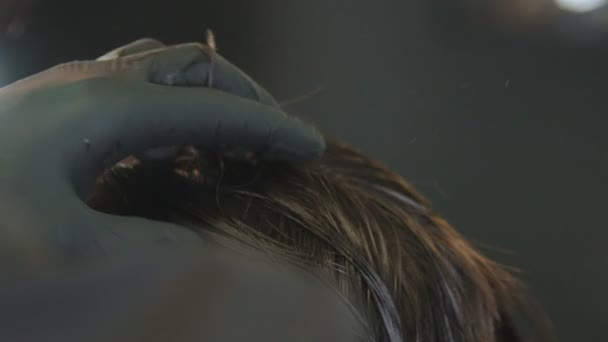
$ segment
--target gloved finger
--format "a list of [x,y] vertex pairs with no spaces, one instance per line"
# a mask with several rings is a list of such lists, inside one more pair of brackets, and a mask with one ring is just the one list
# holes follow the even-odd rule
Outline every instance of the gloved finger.
[[81,196],[91,189],[92,181],[102,169],[128,156],[151,148],[180,145],[198,145],[216,151],[239,149],[255,153],[264,159],[302,162],[317,159],[323,153],[325,145],[323,137],[314,127],[287,116],[281,110],[249,99],[212,89],[172,87],[113,79],[91,79],[70,85],[71,89],[64,88],[53,95],[56,101],[64,106],[63,113],[81,113],[70,129],[62,132],[39,132],[55,136],[56,149],[64,154],[57,157],[59,161],[67,161],[74,170],[75,183]]
[[[165,48],[167,46],[156,39],[148,38],[143,38],[112,50],[98,58],[97,61],[121,58],[131,55],[136,55],[145,52],[153,50]],[[147,150],[136,155],[139,160],[146,162],[156,162],[170,160],[175,157],[179,147],[164,147],[162,148]]]
[[146,51],[141,53],[123,57],[124,63],[134,66],[122,73],[123,77],[164,85],[175,86],[195,86],[213,88],[260,102],[269,105],[278,107],[277,103],[267,91],[240,69],[223,58],[209,47],[199,43],[186,43],[155,50]]
[[[114,60],[66,64],[67,72],[56,74],[60,69],[50,72],[35,79],[16,84],[16,88],[27,89],[38,88],[52,84],[57,85],[81,80],[112,77],[144,84],[148,82],[166,85],[191,86],[206,86],[265,104],[267,106],[257,106],[251,113],[247,107],[254,105],[241,102],[241,109],[232,112],[230,119],[223,119],[203,111],[192,117],[199,125],[206,121],[208,126],[219,126],[214,130],[218,141],[238,139],[245,148],[249,132],[245,127],[260,127],[269,126],[282,127],[273,130],[274,134],[270,135],[266,132],[266,150],[265,157],[278,159],[284,157],[290,160],[312,159],[321,155],[324,148],[322,137],[313,127],[302,123],[278,110],[273,108],[278,106],[272,97],[261,87],[240,70],[219,56],[208,47],[195,43],[190,43],[142,52]],[[250,149],[261,151],[260,140],[263,135],[258,131],[252,131],[253,136],[249,140],[256,144]],[[142,102],[159,102],[150,96],[146,96],[142,93],[137,99]],[[236,130],[220,129],[222,125],[229,122],[231,126],[239,125],[244,129]],[[8,97],[15,92],[9,89],[1,92]],[[66,98],[66,92],[62,92],[63,101],[73,101],[73,98]],[[241,135],[238,137],[221,136],[232,133]],[[230,102],[239,100],[229,97],[224,99]],[[220,106],[217,98],[212,100],[216,106]],[[167,108],[166,116],[173,111]],[[105,98],[110,103],[113,98]],[[269,122],[270,117],[277,122]],[[307,145],[303,151],[297,150]],[[89,139],[83,135],[82,140]],[[169,103],[175,103],[168,98]],[[104,120],[102,114],[99,119]]]
[[155,39],[149,38],[142,38],[118,48],[114,49],[99,57],[97,61],[109,60],[123,57],[140,53],[147,51],[158,49],[165,47],[166,45],[159,41]]
[[[269,93],[242,71],[227,61],[209,47],[196,43],[188,43],[168,47],[161,50],[146,51],[144,53],[128,56],[127,62],[139,61],[143,64],[129,74],[132,78],[163,85],[176,86],[195,86],[213,88],[234,94],[263,103],[270,106],[278,107],[277,102]],[[177,147],[163,147],[155,149],[150,149],[137,154],[137,158],[146,162],[154,162],[172,159],[177,151]]]

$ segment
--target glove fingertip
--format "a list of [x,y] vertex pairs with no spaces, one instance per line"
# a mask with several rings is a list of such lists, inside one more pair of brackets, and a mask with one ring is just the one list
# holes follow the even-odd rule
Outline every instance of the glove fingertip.
[[280,160],[290,162],[307,162],[320,159],[324,155],[326,148],[326,143],[324,138],[318,129],[311,125],[305,124],[290,117],[291,125],[287,128],[278,130],[273,136],[269,143],[268,149],[262,153],[261,158],[267,160]]

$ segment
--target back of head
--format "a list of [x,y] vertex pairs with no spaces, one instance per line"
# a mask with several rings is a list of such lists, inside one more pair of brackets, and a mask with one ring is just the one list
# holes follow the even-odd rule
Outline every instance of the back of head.
[[299,266],[328,280],[354,308],[375,341],[396,341],[401,334],[406,341],[519,341],[512,317],[520,298],[520,287],[506,270],[479,253],[433,210],[427,201],[399,176],[353,149],[337,143],[331,143],[325,156],[318,162],[298,166],[258,161],[248,156],[236,158],[207,155],[193,147],[183,147],[174,161],[160,164],[149,164],[133,161],[117,165],[102,176],[88,203],[95,209],[116,214],[139,216],[181,224],[199,232],[203,238],[245,252],[250,248]]

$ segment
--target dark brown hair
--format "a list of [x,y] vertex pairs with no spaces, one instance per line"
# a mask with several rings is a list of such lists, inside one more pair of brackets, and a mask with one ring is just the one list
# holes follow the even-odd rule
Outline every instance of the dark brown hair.
[[204,155],[193,147],[183,147],[174,161],[162,163],[121,163],[104,174],[89,202],[93,208],[114,214],[133,215],[178,223],[198,231],[206,237],[228,246],[249,246],[332,278],[335,288],[359,310],[376,341],[424,341],[519,341],[512,316],[520,294],[519,284],[505,269],[483,256],[434,211],[428,202],[399,176],[353,149],[339,143],[330,143],[325,155],[320,161],[304,165],[288,165],[276,162],[258,162],[253,157],[237,158]]

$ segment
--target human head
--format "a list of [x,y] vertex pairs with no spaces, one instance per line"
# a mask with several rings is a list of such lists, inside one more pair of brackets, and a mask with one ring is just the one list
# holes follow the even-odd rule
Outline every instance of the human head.
[[408,341],[518,341],[512,315],[519,298],[519,285],[505,269],[483,256],[434,211],[428,202],[398,175],[348,146],[333,142],[321,160],[304,165],[291,165],[275,162],[261,162],[242,154],[237,158],[206,153],[193,147],[184,147],[172,162],[140,163],[132,159],[109,170],[101,178],[88,203],[95,209],[113,214],[130,215],[177,223],[199,232],[203,238],[231,248],[256,250],[298,266],[327,280],[360,315],[362,324],[376,341],[392,341],[401,334]]

